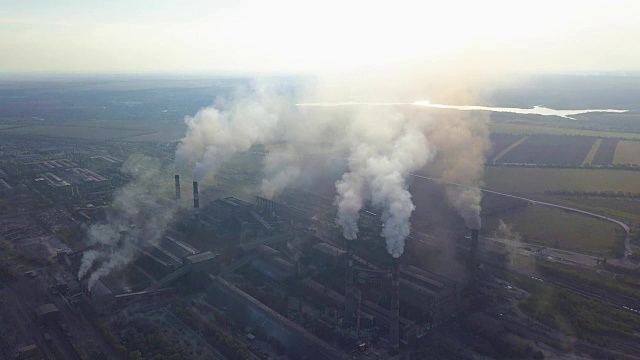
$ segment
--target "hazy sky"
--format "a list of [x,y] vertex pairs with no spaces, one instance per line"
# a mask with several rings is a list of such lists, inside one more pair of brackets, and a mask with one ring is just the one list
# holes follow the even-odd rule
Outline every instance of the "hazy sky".
[[0,72],[280,72],[333,73],[354,70],[412,67],[439,68],[472,66],[476,71],[550,71],[554,72],[640,70],[640,1],[566,1],[562,0],[510,1],[379,1],[269,1],[241,0],[178,1],[142,0],[131,1],[65,0],[0,0]]

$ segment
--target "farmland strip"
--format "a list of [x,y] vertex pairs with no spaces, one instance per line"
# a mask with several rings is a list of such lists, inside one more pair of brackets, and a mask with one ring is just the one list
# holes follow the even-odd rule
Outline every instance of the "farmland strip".
[[594,165],[601,165],[608,166],[613,164],[614,156],[617,145],[619,140],[617,139],[604,139],[599,148],[591,164]]
[[603,140],[601,139],[596,139],[593,144],[589,152],[585,158],[582,163],[582,165],[591,165],[592,162]]
[[630,141],[623,140],[619,141],[615,151],[614,158],[614,164],[625,164],[640,165],[640,142],[636,141]]
[[492,162],[496,162],[510,151],[516,147],[521,144],[529,138],[528,136],[525,136],[520,139],[514,143],[512,144],[497,155],[492,159]]
[[553,136],[537,135],[535,136],[530,136],[525,142],[511,150],[500,159],[499,163],[522,164],[554,165],[565,166],[573,166],[580,165],[591,148],[595,138],[576,136]]

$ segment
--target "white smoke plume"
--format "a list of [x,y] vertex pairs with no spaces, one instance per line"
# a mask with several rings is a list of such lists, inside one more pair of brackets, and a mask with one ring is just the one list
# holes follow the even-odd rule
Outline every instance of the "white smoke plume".
[[513,225],[506,223],[503,219],[499,219],[499,225],[494,232],[493,236],[500,239],[505,239],[509,241],[504,244],[505,253],[510,264],[513,265],[514,261],[516,257],[518,248],[521,246],[521,238],[520,234],[513,229]]
[[259,142],[264,143],[270,141],[279,123],[287,116],[287,112],[294,108],[290,100],[283,96],[279,96],[272,88],[256,86],[248,97],[240,95],[227,109],[220,109],[209,107],[200,110],[193,117],[189,116],[184,118],[188,128],[185,136],[181,141],[175,156],[176,173],[180,173],[189,168],[193,168],[193,179],[198,182],[208,175],[216,171],[220,165],[229,160],[234,154],[248,150],[251,146]]
[[337,196],[335,202],[338,208],[336,223],[343,228],[343,236],[348,240],[355,240],[357,237],[359,212],[362,208],[364,204],[364,180],[361,175],[356,172],[348,172],[343,175],[341,179],[336,182],[336,186]]
[[480,114],[464,114],[457,112],[447,112],[440,117],[440,121],[434,122],[428,133],[428,137],[431,142],[438,150],[438,154],[435,160],[441,169],[440,177],[442,181],[469,186],[446,185],[446,193],[449,201],[463,218],[467,227],[473,229],[478,229],[482,226],[480,217],[482,193],[478,188],[483,186],[482,181],[484,170],[484,163],[489,146],[487,118]]
[[300,164],[303,160],[301,154],[296,151],[295,147],[290,144],[282,151],[271,152],[265,157],[264,168],[265,177],[262,181],[262,195],[267,198],[271,199],[276,194],[286,187],[300,176],[301,171]]
[[173,218],[177,205],[171,200],[172,192],[172,185],[164,175],[171,172],[163,171],[158,160],[141,155],[132,155],[123,166],[123,171],[129,174],[133,179],[130,183],[117,191],[111,208],[105,222],[92,225],[88,232],[88,243],[102,245],[98,249],[88,251],[84,253],[77,278],[82,278],[90,272],[88,286],[90,290],[97,280],[107,275],[112,271],[121,268],[133,260],[138,252],[137,247],[142,245],[148,241],[154,241],[160,238]]
[[277,146],[273,146],[267,154],[264,166],[264,179],[262,183],[262,195],[270,199],[292,183],[310,181],[319,176],[324,176],[328,173],[343,173],[346,166],[346,158],[352,141],[346,137],[347,125],[355,115],[351,109],[333,109],[326,111],[301,107],[295,112],[295,116],[291,116],[281,122],[274,138],[281,142]]
[[309,109],[300,111],[295,123],[287,125],[287,130],[282,139],[288,145],[275,148],[268,155],[265,161],[265,171],[267,178],[261,183],[264,196],[271,196],[309,172],[317,173],[330,166],[345,168],[335,184],[337,213],[336,223],[342,228],[344,237],[349,240],[357,239],[359,213],[366,202],[382,210],[383,232],[389,253],[398,258],[403,253],[405,239],[410,233],[410,215],[415,208],[405,182],[408,175],[424,166],[432,157],[433,153],[428,146],[425,131],[430,119],[423,114],[410,117],[405,116],[398,108],[393,106],[375,107],[358,106],[360,107]]
[[[262,183],[262,193],[270,197],[295,181],[306,176],[342,169],[336,183],[337,224],[342,227],[345,238],[352,240],[357,238],[359,212],[367,202],[381,211],[388,253],[397,258],[404,252],[404,241],[411,231],[410,218],[414,208],[406,178],[413,172],[420,170],[437,155],[443,165],[442,180],[472,185],[480,185],[487,141],[487,126],[483,120],[447,116],[442,119],[422,111],[412,111],[396,106],[357,107],[314,109],[297,108],[291,98],[264,87],[256,87],[250,96],[242,96],[228,106],[208,107],[185,119],[188,129],[176,152],[175,161],[176,173],[192,169],[194,180],[202,180],[237,153],[246,151],[256,144],[264,145],[268,152],[265,161],[265,177]],[[124,165],[134,180],[118,192],[106,223],[94,225],[89,232],[90,242],[104,244],[102,248],[86,252],[78,275],[82,278],[91,270],[90,287],[101,277],[133,260],[140,244],[160,238],[171,221],[178,205],[174,202],[161,200],[172,198],[173,182],[166,180],[158,163],[143,157],[133,157]],[[457,187],[447,189],[448,198],[472,228],[479,228],[480,191]]]

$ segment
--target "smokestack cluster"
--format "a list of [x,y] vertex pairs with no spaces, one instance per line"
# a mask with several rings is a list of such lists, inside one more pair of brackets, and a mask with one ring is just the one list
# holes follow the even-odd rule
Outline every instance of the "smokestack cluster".
[[193,181],[193,201],[194,213],[194,217],[196,221],[199,221],[200,212],[199,197],[198,181]]
[[[351,241],[357,237],[359,212],[366,203],[380,210],[384,226],[382,231],[389,254],[396,258],[402,256],[405,240],[410,233],[410,218],[415,206],[412,201],[407,180],[411,173],[423,170],[427,164],[438,170],[443,180],[458,184],[480,186],[485,153],[488,147],[488,133],[486,121],[449,112],[434,115],[410,105],[356,106],[349,105],[312,108],[296,105],[290,89],[277,89],[265,86],[256,86],[250,92],[244,91],[232,102],[216,101],[223,106],[202,108],[193,116],[184,117],[188,128],[176,151],[174,175],[193,170],[194,190],[194,217],[199,221],[199,200],[197,182],[216,172],[220,166],[238,153],[247,151],[255,144],[279,144],[266,154],[262,190],[268,196],[275,195],[293,182],[308,181],[319,175],[335,174],[337,216],[336,223],[342,227],[344,237]],[[173,191],[161,174],[166,172],[157,160],[134,154],[124,166],[124,170],[130,172],[134,180],[116,193],[112,208],[105,222],[92,226],[89,231],[89,244],[107,244],[102,250],[90,250],[84,254],[78,276],[83,277],[91,268],[90,285],[113,270],[125,266],[135,258],[137,248],[145,242],[160,238],[175,215],[179,201],[166,202]],[[470,228],[480,228],[480,191],[457,186],[448,190],[449,200],[465,219]],[[179,176],[176,176],[176,199],[180,198]],[[121,230],[128,234],[123,241],[119,241]],[[308,165],[311,160],[315,167],[310,170]]]
[[345,318],[350,318],[353,313],[355,309],[354,301],[353,284],[353,275],[354,277],[353,268],[353,250],[351,242],[353,240],[347,240],[347,258],[348,264],[346,272],[345,291]]
[[180,179],[180,175],[176,174],[175,177],[175,192],[176,200],[181,200],[181,194]]
[[[335,183],[337,214],[336,223],[342,227],[344,237],[349,240],[357,238],[359,213],[365,203],[380,210],[384,225],[381,236],[385,237],[388,253],[397,258],[403,254],[405,240],[410,234],[410,217],[415,208],[408,187],[407,179],[411,173],[421,170],[436,157],[440,160],[443,179],[476,186],[481,177],[488,140],[486,123],[480,119],[468,119],[462,115],[450,113],[438,114],[438,120],[425,111],[409,106],[366,106],[325,107],[293,106],[293,98],[265,87],[257,87],[252,94],[218,109],[210,107],[201,110],[194,116],[185,118],[188,129],[176,152],[176,171],[193,169],[193,179],[197,181],[213,173],[235,154],[249,150],[255,144],[280,144],[277,148],[267,154],[264,163],[265,177],[262,182],[263,196],[272,197],[293,182],[307,180],[315,174],[322,175],[337,170]],[[471,227],[479,227],[479,192],[456,189],[448,191],[449,199]],[[307,164],[311,159],[318,168],[309,171]]]
[[399,258],[393,258],[392,281],[392,296],[390,309],[391,313],[390,325],[389,338],[389,343],[391,348],[395,349],[399,348]]

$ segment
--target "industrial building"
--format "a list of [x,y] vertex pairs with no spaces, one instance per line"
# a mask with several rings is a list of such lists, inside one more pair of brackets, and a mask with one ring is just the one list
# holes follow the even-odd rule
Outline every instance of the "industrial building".
[[[61,195],[70,196],[80,198],[92,198],[97,196],[94,193],[102,194],[109,186],[108,178],[86,168],[72,167],[67,168],[63,167],[54,167],[46,171],[41,173],[34,179],[37,184],[43,184],[51,190]],[[55,161],[44,162],[38,165],[48,164]]]
[[[281,313],[259,301],[244,290],[265,285],[252,285],[246,289],[226,280],[233,272],[232,279],[243,278],[244,273],[235,271],[245,266],[253,267],[271,286],[280,287],[285,294],[289,278],[302,286],[299,311],[316,324],[316,330],[322,328],[331,330],[340,344],[365,344],[381,340],[385,347],[397,351],[423,337],[432,329],[450,320],[460,312],[464,285],[453,280],[409,264],[402,264],[402,259],[392,259],[390,266],[375,265],[366,260],[367,252],[355,254],[351,241],[340,239],[329,240],[312,230],[309,224],[314,222],[304,210],[256,196],[255,204],[230,196],[217,199],[201,207],[198,183],[193,181],[193,216],[186,221],[201,235],[223,234],[222,238],[238,242],[232,262],[223,266],[220,257],[211,251],[200,251],[190,244],[183,234],[170,229],[158,240],[148,242],[138,247],[139,253],[135,265],[154,278],[145,288],[131,292],[109,289],[101,279],[89,290],[83,282],[83,290],[89,303],[100,313],[165,294],[177,283],[210,290],[212,304],[223,309],[236,320],[264,328],[294,354],[319,353],[319,358],[336,359],[342,356],[336,345],[316,335]],[[289,246],[295,238],[304,246],[296,256]],[[175,176],[176,200],[181,198],[180,177]],[[240,233],[249,229],[255,235],[241,240]],[[472,267],[476,260],[473,252],[468,259],[468,266]]]
[[115,304],[115,297],[111,290],[106,286],[102,280],[97,280],[90,288],[88,280],[84,280],[81,284],[82,291],[98,313],[105,313],[112,309]]
[[276,281],[281,281],[296,274],[296,266],[297,265],[287,259],[278,251],[266,245],[260,245],[255,249],[260,256],[253,260],[250,264],[265,276]]
[[399,277],[400,300],[403,305],[402,313],[409,315],[415,320],[425,324],[429,328],[433,327],[446,321],[457,313],[462,291],[461,285],[452,280],[428,271],[412,266],[408,266],[400,268]]
[[44,304],[36,308],[35,311],[38,322],[42,324],[53,324],[57,323],[60,319],[60,312],[56,305],[50,303],[48,304]]

